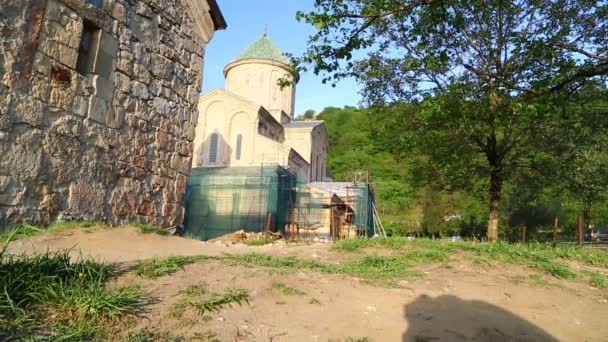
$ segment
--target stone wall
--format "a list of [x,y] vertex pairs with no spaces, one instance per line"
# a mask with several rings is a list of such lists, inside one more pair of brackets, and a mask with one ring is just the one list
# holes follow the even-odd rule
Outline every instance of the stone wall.
[[[201,80],[204,45],[211,37],[203,37],[184,7],[182,0],[102,0],[100,9],[83,0],[0,0],[0,227],[22,222],[45,223],[58,219],[102,220],[114,224],[137,221],[167,226],[181,223],[186,179],[190,167]],[[83,53],[81,42],[83,31],[92,32],[87,57]]]

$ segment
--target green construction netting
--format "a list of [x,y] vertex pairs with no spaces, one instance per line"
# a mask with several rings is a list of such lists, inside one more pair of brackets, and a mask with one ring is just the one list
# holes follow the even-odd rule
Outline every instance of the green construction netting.
[[[311,192],[306,184],[282,167],[275,165],[257,167],[203,168],[193,168],[188,178],[186,197],[185,230],[188,235],[204,240],[212,239],[240,230],[251,232],[260,232],[265,230],[268,224],[270,230],[285,233],[286,225],[294,221],[301,227],[310,227],[323,224],[323,218],[331,201],[317,192]],[[368,185],[363,183],[353,183],[353,196],[352,205],[355,212],[354,222],[361,235],[371,236],[373,232],[373,219],[371,215],[373,197]]]

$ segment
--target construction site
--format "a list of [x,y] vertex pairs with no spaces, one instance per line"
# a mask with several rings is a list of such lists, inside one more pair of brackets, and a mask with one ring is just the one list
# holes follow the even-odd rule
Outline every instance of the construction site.
[[207,168],[193,168],[188,179],[186,198],[185,234],[203,240],[213,239],[239,231],[278,235],[292,241],[312,240],[334,241],[346,238],[384,236],[382,225],[375,209],[373,187],[369,182],[368,172],[353,172],[347,182],[305,182],[280,165],[274,164],[262,164],[259,168],[251,167]]

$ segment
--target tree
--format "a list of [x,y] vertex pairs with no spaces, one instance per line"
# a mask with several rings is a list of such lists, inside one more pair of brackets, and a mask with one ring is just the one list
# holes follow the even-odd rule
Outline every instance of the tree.
[[314,110],[309,109],[303,114],[303,118],[306,119],[313,119],[316,113]]
[[[540,151],[532,151],[549,122],[563,119],[558,107],[592,79],[605,84],[608,74],[608,25],[601,25],[608,21],[608,2],[601,0],[518,0],[514,1],[498,0],[315,0],[315,11],[297,14],[297,18],[316,26],[317,32],[310,37],[307,53],[293,61],[301,68],[312,67],[315,73],[325,75],[323,81],[335,82],[344,77],[355,76],[363,85],[363,97],[372,107],[395,103],[418,103],[404,111],[404,141],[425,151],[446,175],[452,172],[465,177],[451,177],[459,185],[469,179],[486,178],[489,201],[488,239],[498,239],[499,209],[503,185],[517,170],[522,160],[528,160]],[[417,139],[409,139],[412,130],[416,132]]]

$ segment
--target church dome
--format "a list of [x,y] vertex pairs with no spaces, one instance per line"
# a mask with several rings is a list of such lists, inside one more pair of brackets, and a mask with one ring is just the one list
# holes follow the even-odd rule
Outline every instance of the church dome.
[[264,35],[253,43],[239,54],[233,61],[234,62],[245,60],[257,59],[260,60],[268,60],[277,62],[285,64],[290,64],[288,60],[283,54],[272,42],[265,33]]
[[231,68],[242,63],[266,63],[277,64],[290,72],[295,77],[296,81],[299,79],[299,75],[295,71],[290,65],[290,61],[288,59],[265,34],[254,42],[240,53],[240,54],[225,67],[224,74],[226,75]]

